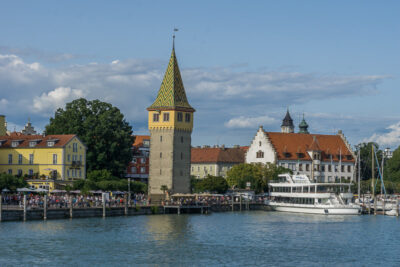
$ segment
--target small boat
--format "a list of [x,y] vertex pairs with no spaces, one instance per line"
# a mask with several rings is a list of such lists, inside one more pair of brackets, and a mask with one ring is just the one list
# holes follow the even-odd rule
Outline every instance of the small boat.
[[351,183],[314,183],[305,175],[298,175],[282,174],[278,176],[278,181],[272,181],[269,183],[270,193],[270,198],[266,204],[270,206],[272,210],[279,211],[314,214],[337,215],[357,215],[361,213],[360,205],[353,203],[353,195],[351,192]]
[[397,216],[397,213],[395,209],[392,209],[388,211],[385,211],[385,215],[392,216]]

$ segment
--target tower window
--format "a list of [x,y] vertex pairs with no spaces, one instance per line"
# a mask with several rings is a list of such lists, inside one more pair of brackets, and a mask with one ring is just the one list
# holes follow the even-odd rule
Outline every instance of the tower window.
[[180,157],[182,161],[183,158],[183,153],[181,151]]
[[160,158],[162,158],[162,152],[160,152]]
[[185,116],[185,122],[190,122],[191,118],[191,114],[190,113],[186,113]]
[[185,142],[184,141],[184,139],[182,135],[181,137],[181,143]]
[[160,168],[160,176],[162,174],[162,170]]
[[183,121],[183,116],[182,112],[178,112],[177,115],[177,119],[179,122]]
[[153,122],[158,122],[159,120],[159,114],[158,113],[154,113],[153,116]]
[[162,136],[160,136],[160,142],[162,142]]
[[164,122],[168,122],[169,120],[169,113],[167,112],[163,114],[163,120]]

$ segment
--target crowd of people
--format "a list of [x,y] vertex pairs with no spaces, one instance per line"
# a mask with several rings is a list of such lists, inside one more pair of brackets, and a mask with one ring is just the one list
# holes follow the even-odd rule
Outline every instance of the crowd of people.
[[[102,207],[103,203],[103,199],[101,194],[86,195],[72,194],[71,195],[65,194],[51,194],[47,196],[47,208],[68,208],[72,205],[73,208],[79,208]],[[5,209],[8,206],[23,208],[24,194],[3,194],[1,201]],[[28,208],[44,208],[45,196],[40,194],[34,194],[27,194],[26,203]],[[126,201],[125,194],[112,195],[112,193],[105,198],[105,203],[107,207],[124,207]],[[148,203],[146,195],[138,193],[140,194],[131,194],[131,200],[127,204],[131,206],[143,205],[147,205]]]
[[[263,203],[264,199],[263,197],[257,197],[251,200],[237,196],[221,195],[210,195],[206,196],[198,195],[194,195],[186,197],[172,197],[162,201],[162,205],[198,206],[199,205],[207,206],[216,205],[231,204],[233,197],[233,202],[237,203],[241,201],[244,203],[249,202],[256,202]],[[47,208],[68,208],[72,205],[73,208],[80,208],[103,207],[103,199],[102,194],[80,195],[82,194],[50,194],[47,196]],[[115,194],[109,193],[105,199],[105,203],[107,207],[125,207],[125,202],[129,199],[128,194]],[[3,194],[1,201],[4,206],[16,207],[23,208],[23,194]],[[43,208],[45,201],[45,195],[41,194],[33,194],[28,194],[26,199],[28,208],[32,209],[37,208]],[[130,201],[126,204],[129,206],[145,206],[151,204],[151,200],[147,198],[147,195],[140,193],[132,193]]]

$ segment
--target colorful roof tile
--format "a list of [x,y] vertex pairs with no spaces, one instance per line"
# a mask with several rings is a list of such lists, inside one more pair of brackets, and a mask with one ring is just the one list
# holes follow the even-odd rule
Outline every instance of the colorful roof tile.
[[188,102],[185,91],[179,68],[177,60],[175,53],[175,49],[173,48],[169,63],[156,99],[152,105],[147,110],[168,109],[175,109],[179,108],[184,109],[190,111],[195,111]]
[[[49,147],[46,141],[54,141],[54,146],[50,147],[63,147],[73,138],[77,135],[45,135],[47,136],[39,135],[26,135],[14,132],[9,135],[4,136],[0,136],[0,144],[1,144],[0,148],[30,148],[30,141],[35,141],[35,145],[34,148],[44,148]],[[12,141],[18,141],[19,143],[17,147],[12,147]]]

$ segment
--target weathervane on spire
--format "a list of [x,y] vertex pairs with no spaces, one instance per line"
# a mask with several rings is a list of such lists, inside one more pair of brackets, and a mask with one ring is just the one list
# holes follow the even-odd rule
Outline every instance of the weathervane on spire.
[[174,48],[175,34],[176,31],[177,33],[178,29],[179,28],[174,28],[173,31],[173,50]]

